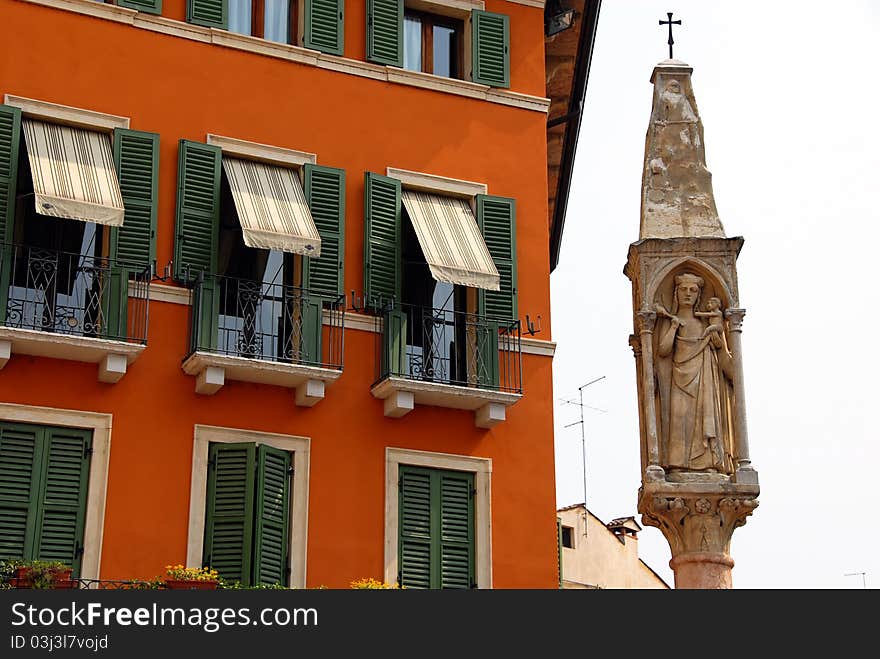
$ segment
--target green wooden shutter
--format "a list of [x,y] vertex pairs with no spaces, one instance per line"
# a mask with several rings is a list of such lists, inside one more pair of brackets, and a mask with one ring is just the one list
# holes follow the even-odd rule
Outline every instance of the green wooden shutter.
[[102,311],[104,315],[103,324],[101,328],[102,334],[105,338],[124,340],[128,338],[128,298],[129,268],[113,264],[110,269],[108,280],[104,284],[102,304]]
[[155,259],[155,241],[158,199],[158,170],[159,134],[123,129],[115,129],[113,142],[115,166],[125,209],[124,223],[122,227],[111,229],[110,255],[113,262],[109,281],[105,287],[103,304],[105,316],[104,335],[109,338],[125,338],[128,334],[127,320],[128,282],[130,272],[142,272],[150,267]]
[[475,570],[474,477],[472,473],[431,469],[401,465],[399,472],[399,583],[408,588],[429,588],[468,589],[476,586]]
[[304,364],[318,365],[322,364],[322,312],[323,306],[321,296],[304,298],[301,308],[301,355],[300,359]]
[[0,244],[0,316],[0,323],[5,323],[11,264],[13,251],[11,245],[13,237],[17,176],[21,130],[21,113],[20,109],[0,104]]
[[305,195],[315,224],[321,238],[321,256],[317,258],[309,257],[303,261],[308,264],[304,269],[308,274],[304,274],[304,287],[331,297],[337,297],[343,294],[344,276],[345,188],[345,170],[309,164],[305,164]]
[[213,27],[223,29],[227,29],[228,23],[228,5],[227,0],[187,0],[187,9],[186,18],[187,22],[208,27]]
[[216,569],[223,578],[230,581],[239,581],[244,585],[250,585],[254,518],[254,481],[256,465],[256,446],[251,443],[210,444],[203,564]]
[[175,277],[178,281],[185,282],[187,265],[192,276],[199,270],[213,275],[216,271],[219,225],[221,150],[215,146],[180,139],[179,152],[174,267]]
[[366,59],[371,62],[399,67],[403,67],[403,23],[404,19],[403,0],[367,0],[367,28]]
[[395,309],[389,309],[385,312],[383,321],[381,376],[408,376],[406,357],[407,335],[407,316],[405,310]]
[[152,14],[161,15],[162,9],[162,0],[117,0],[116,4],[125,7]]
[[399,491],[398,514],[399,523],[398,566],[398,583],[407,588],[431,588],[432,555],[431,494],[431,470],[406,466],[401,466],[399,470]]
[[518,319],[517,296],[516,227],[515,199],[482,195],[477,195],[477,221],[488,249],[499,272],[501,281],[499,291],[480,290],[478,297],[480,315],[486,316],[502,321],[510,321]]
[[57,561],[72,566],[74,575],[78,577],[81,564],[92,440],[91,431],[71,428],[44,428],[44,462],[41,493],[38,503],[34,553],[40,560]]
[[400,301],[401,295],[401,181],[367,171],[365,179],[365,193],[364,284],[366,305],[376,308],[381,308],[384,302],[392,300]]
[[344,0],[304,0],[304,27],[303,46],[331,54],[342,55],[344,44]]
[[472,10],[472,32],[473,36],[472,59],[472,78],[474,82],[492,86],[506,88],[510,86],[509,29],[509,16],[492,13],[480,10]]
[[499,356],[499,322],[482,317],[477,327],[477,381],[479,386],[489,388],[497,388],[500,383]]
[[124,225],[114,230],[115,253],[111,251],[111,258],[143,269],[156,259],[155,241],[158,198],[159,134],[116,128],[113,141],[115,165],[125,209]]
[[288,584],[289,548],[289,514],[291,453],[270,446],[260,445],[257,450],[258,457],[257,462],[256,507],[254,535],[254,573],[253,584]]
[[34,558],[34,528],[37,512],[37,496],[40,491],[40,479],[42,475],[42,444],[37,434],[39,427],[20,424],[2,423],[0,427],[0,560],[17,559],[29,560]]
[[476,586],[474,566],[474,508],[473,503],[474,477],[472,473],[446,471],[434,473],[435,478],[439,482],[440,496],[439,526],[440,552],[440,587],[447,589],[467,589]]

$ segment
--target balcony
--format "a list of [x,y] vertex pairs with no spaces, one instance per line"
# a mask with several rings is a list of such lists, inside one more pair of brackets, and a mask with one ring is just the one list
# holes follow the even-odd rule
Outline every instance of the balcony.
[[385,310],[380,346],[378,379],[371,389],[372,395],[384,401],[384,414],[390,417],[401,417],[413,410],[416,404],[475,411],[475,424],[482,428],[490,428],[506,419],[506,408],[516,403],[522,396],[521,336],[519,321],[503,320],[447,309],[437,309],[397,303]]
[[344,297],[332,298],[298,287],[276,282],[263,282],[223,276],[200,276],[194,284],[189,353],[183,363],[183,371],[196,377],[196,393],[213,395],[229,380],[275,385],[294,389],[296,405],[310,407],[323,399],[326,388],[342,374]]
[[128,367],[145,349],[147,336],[150,269],[89,254],[78,254],[20,245],[3,245],[0,257],[0,368],[4,367],[14,353],[98,364],[98,380],[114,384],[125,375]]

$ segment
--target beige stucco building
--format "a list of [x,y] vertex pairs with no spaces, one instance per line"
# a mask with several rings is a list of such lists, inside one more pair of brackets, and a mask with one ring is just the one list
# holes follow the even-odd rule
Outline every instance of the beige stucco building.
[[582,503],[558,509],[557,514],[560,536],[561,580],[562,588],[573,589],[605,588],[666,589],[671,587],[643,561],[639,558],[637,534],[642,528],[633,517],[616,518],[607,524],[587,510]]

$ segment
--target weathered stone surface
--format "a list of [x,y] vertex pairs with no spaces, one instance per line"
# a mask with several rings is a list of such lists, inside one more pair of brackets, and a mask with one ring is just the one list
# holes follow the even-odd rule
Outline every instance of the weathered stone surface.
[[645,481],[640,491],[639,508],[643,523],[659,528],[669,543],[672,554],[670,565],[674,572],[676,588],[732,588],[731,570],[734,564],[729,555],[732,532],[743,525],[758,505],[758,486],[735,483],[722,474],[691,474],[683,482]]
[[655,67],[651,80],[654,85],[654,97],[651,118],[647,133],[643,176],[640,238],[707,237],[724,237],[725,233],[717,212],[712,188],[711,175],[706,165],[703,130],[691,84],[691,67],[676,60],[666,60]]
[[758,476],[749,458],[742,362],[741,335],[745,311],[739,303],[736,263],[744,239],[726,237],[716,210],[703,147],[703,132],[690,83],[691,68],[682,62],[667,60],[656,67],[652,78],[655,88],[651,122],[646,140],[640,239],[631,245],[624,272],[633,284],[633,333],[628,337],[636,362],[642,471],[639,508],[644,523],[660,528],[670,545],[677,588],[731,588],[733,560],[728,556],[732,532],[755,510],[759,493]]

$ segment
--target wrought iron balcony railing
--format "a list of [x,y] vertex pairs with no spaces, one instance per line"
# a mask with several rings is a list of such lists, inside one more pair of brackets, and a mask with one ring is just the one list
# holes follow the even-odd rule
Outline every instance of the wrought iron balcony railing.
[[215,275],[200,275],[194,284],[189,353],[200,351],[267,361],[320,367],[341,370],[343,353],[344,296],[332,297],[307,289],[275,282],[265,282]]
[[106,339],[145,344],[147,339],[149,288],[151,275],[150,267],[125,263],[98,256],[70,253],[29,246],[7,244],[0,247],[0,326],[60,334]]
[[431,308],[393,302],[385,309],[379,359],[379,380],[392,376],[421,381],[480,388],[513,393],[522,393],[521,332],[519,320],[501,319],[465,312]]

